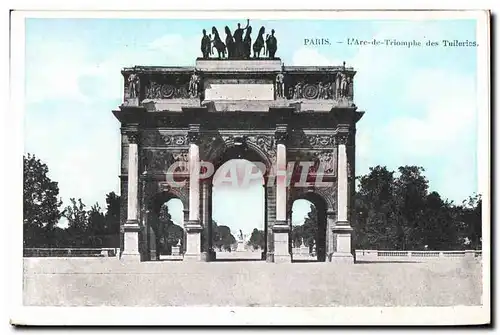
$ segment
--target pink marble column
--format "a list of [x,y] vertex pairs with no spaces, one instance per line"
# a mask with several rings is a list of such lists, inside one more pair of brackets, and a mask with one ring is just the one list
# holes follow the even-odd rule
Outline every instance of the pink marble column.
[[187,222],[185,222],[186,236],[186,242],[184,258],[185,261],[202,261],[201,246],[201,232],[203,228],[200,222],[200,166],[199,143],[199,125],[191,125],[188,133],[189,145],[189,217]]
[[120,259],[127,260],[140,261],[141,259],[139,248],[139,236],[140,226],[138,220],[138,134],[137,130],[127,132],[129,146],[128,151],[128,168],[127,211],[127,220],[124,226],[124,249]]
[[348,194],[349,190],[348,185],[348,171],[347,148],[349,134],[345,133],[341,133],[337,135],[338,148],[337,167],[337,220],[333,229],[333,241],[332,246],[334,249],[331,258],[331,262],[353,263],[354,259],[351,250],[351,240],[352,228],[348,220],[349,201]]
[[287,166],[286,140],[287,136],[287,125],[278,125],[275,134],[277,150],[276,161],[276,220],[272,228],[274,237],[274,262],[278,263],[291,262],[291,256],[289,250],[289,239],[290,227],[287,220]]

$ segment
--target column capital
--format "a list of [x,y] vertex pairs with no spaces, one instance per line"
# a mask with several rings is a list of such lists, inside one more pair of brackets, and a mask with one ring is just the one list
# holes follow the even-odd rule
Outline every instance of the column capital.
[[286,124],[277,124],[276,126],[275,137],[277,144],[285,144],[288,136],[288,125]]
[[187,137],[190,144],[199,144],[200,138],[200,125],[198,124],[191,124],[190,123]]
[[348,144],[350,141],[351,134],[348,132],[338,132],[336,136],[336,140],[337,144],[342,145],[348,145]]
[[130,143],[137,144],[139,139],[139,128],[138,124],[129,124],[121,128],[121,133],[127,136],[128,142]]
[[129,144],[138,144],[139,140],[139,133],[136,131],[127,131],[126,133]]

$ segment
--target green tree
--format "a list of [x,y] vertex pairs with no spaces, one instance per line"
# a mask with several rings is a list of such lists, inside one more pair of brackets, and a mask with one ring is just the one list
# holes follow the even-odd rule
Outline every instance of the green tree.
[[394,172],[388,171],[386,167],[378,166],[370,168],[368,175],[358,177],[359,187],[355,197],[355,203],[357,219],[353,224],[356,232],[355,239],[355,247],[363,249],[392,249],[396,247],[397,227],[394,210],[395,209],[394,190],[395,183]]
[[105,242],[106,226],[106,218],[100,207],[98,203],[97,203],[91,207],[87,214],[88,218],[87,226],[84,235],[86,235],[86,239],[89,246],[96,247],[103,247],[103,243]]
[[440,196],[437,192],[431,192],[427,197],[422,220],[419,225],[421,229],[419,238],[423,245],[432,250],[446,250],[461,249],[463,244],[460,238],[460,232],[461,228],[458,218],[457,212],[451,202],[442,200]]
[[310,211],[305,218],[302,231],[302,235],[305,245],[310,247],[311,251],[313,246],[318,239],[317,237],[318,231],[318,221],[317,210],[315,206],[311,204]]
[[105,216],[106,222],[106,234],[119,236],[120,230],[120,196],[113,192],[111,192],[106,195],[106,201],[107,207]]
[[249,245],[255,249],[259,248],[263,250],[265,247],[265,234],[263,230],[259,230],[256,228],[254,228],[250,237],[248,244]]
[[76,200],[75,198],[70,198],[71,205],[66,206],[63,212],[64,217],[66,217],[68,221],[68,226],[67,231],[69,235],[71,240],[69,243],[73,246],[84,246],[87,242],[87,238],[86,232],[88,225],[88,220],[89,214],[86,208],[81,199]]
[[231,250],[231,246],[235,243],[236,243],[236,239],[231,233],[231,232],[230,228],[224,225],[217,225],[213,237],[213,245],[214,247],[219,249],[220,250],[227,250],[227,251]]
[[469,240],[468,248],[475,249],[482,249],[482,200],[480,195],[476,194],[467,198],[469,199],[464,200],[460,209],[460,218],[463,223],[463,227],[462,240]]
[[404,250],[422,248],[424,244],[422,233],[422,225],[425,221],[424,216],[428,191],[428,180],[421,173],[425,171],[422,167],[412,166],[405,166],[398,169],[400,175],[395,181],[395,185],[394,190],[395,194],[394,198],[395,200],[394,213],[397,224],[397,239],[396,248]]
[[156,242],[157,248],[162,254],[166,254],[170,253],[172,245],[177,245],[178,240],[172,235],[170,234],[177,230],[171,226],[175,225],[172,220],[171,215],[169,212],[168,206],[165,202],[161,207],[157,217],[153,214],[151,225],[155,233]]
[[48,176],[48,166],[33,155],[27,153],[23,158],[23,243],[25,247],[39,247],[46,246],[51,235],[53,235],[54,228],[61,216],[59,208],[63,202],[58,198],[59,190],[57,182],[51,180]]

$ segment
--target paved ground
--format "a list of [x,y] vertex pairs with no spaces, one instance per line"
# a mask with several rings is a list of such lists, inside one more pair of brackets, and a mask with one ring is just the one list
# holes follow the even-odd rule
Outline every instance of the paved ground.
[[350,265],[340,265],[329,263],[306,263],[276,264],[259,261],[238,261],[230,260],[211,263],[187,263],[179,261],[166,261],[125,264],[114,258],[24,258],[24,305],[91,306],[107,305],[118,306],[207,306],[211,305],[226,306],[424,306],[481,305],[481,264],[476,261],[456,261],[429,263],[370,263]]

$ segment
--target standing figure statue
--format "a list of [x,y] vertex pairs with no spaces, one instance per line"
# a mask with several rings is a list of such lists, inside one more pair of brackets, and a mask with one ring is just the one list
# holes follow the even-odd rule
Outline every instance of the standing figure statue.
[[213,43],[213,47],[215,47],[218,53],[218,58],[224,58],[226,55],[226,46],[222,41],[217,30],[215,26],[213,27],[212,28],[212,34],[214,35],[214,39],[211,42]]
[[339,72],[336,74],[335,81],[335,99],[337,99],[337,100],[341,98],[341,79],[342,75],[341,72]]
[[340,97],[342,98],[346,97],[347,93],[347,89],[348,85],[347,81],[347,77],[345,73],[341,72],[340,85]]
[[327,82],[324,87],[323,96],[322,94],[321,98],[326,99],[330,99],[331,87],[331,82]]
[[276,79],[276,96],[279,98],[284,98],[284,74],[281,72],[277,74]]
[[211,34],[208,35],[210,43],[209,44],[209,57],[213,55],[213,47],[212,43],[213,43]]
[[266,27],[262,26],[259,31],[258,36],[255,41],[253,45],[253,52],[254,52],[253,56],[254,58],[258,58],[260,57],[260,53],[263,47],[264,49],[264,55],[266,52],[266,50],[264,46],[264,40],[263,36],[265,32],[265,28]]
[[199,81],[200,81],[199,77],[196,72],[195,70],[191,76],[191,78],[189,84],[189,96],[193,98],[198,97],[199,91]]
[[352,99],[353,97],[353,84],[352,79],[349,75],[347,78],[347,84],[346,93],[345,93],[348,98]]
[[242,241],[243,241],[244,237],[241,228],[239,231],[240,235],[239,233],[239,240]]
[[247,19],[247,24],[245,28],[241,28],[241,27],[240,23],[237,24],[237,28],[234,33],[233,35],[234,41],[234,52],[235,50],[234,57],[237,58],[242,58],[244,55],[244,51],[243,34],[246,29],[249,28],[249,19]]
[[298,82],[295,86],[294,91],[293,98],[296,99],[302,98],[302,86],[301,82]]
[[271,31],[271,35],[266,38],[266,44],[269,55],[269,58],[273,59],[275,58],[275,54],[277,50],[277,40],[275,36],[274,35],[275,32],[273,28]]
[[226,38],[225,43],[226,41],[226,46],[228,53],[228,59],[235,58],[235,42],[232,35],[230,30],[228,26],[225,27]]
[[325,88],[325,87],[321,81],[318,84],[318,94],[317,98],[319,99],[323,99],[324,98]]
[[139,77],[136,75],[138,74],[130,74],[128,78],[129,98],[134,99],[132,98],[137,98],[140,90],[140,86]]
[[251,42],[251,36],[252,28],[253,27],[249,26],[246,31],[245,36],[243,40],[243,46],[242,51],[243,49],[243,53],[242,55],[244,59],[246,59],[250,58],[251,54],[252,45]]
[[201,42],[201,48],[202,54],[204,59],[208,59],[211,52],[211,43],[210,36],[207,36],[206,31],[205,29],[202,30],[203,36]]

